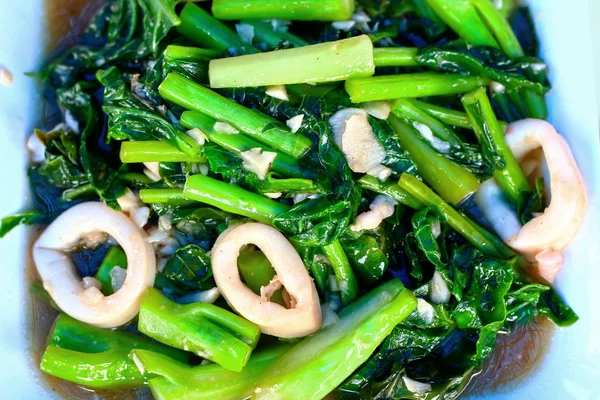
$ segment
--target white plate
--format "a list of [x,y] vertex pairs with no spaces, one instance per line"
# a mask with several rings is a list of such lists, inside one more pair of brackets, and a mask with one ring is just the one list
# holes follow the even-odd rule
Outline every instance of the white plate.
[[[538,370],[524,384],[490,397],[498,399],[520,398],[531,399],[572,399],[583,400],[600,399],[600,304],[598,300],[600,289],[600,220],[598,211],[600,190],[600,153],[597,109],[588,6],[587,0],[530,0],[541,39],[544,57],[552,69],[551,80],[554,87],[549,97],[552,123],[564,134],[571,145],[588,187],[590,205],[585,225],[567,253],[565,268],[558,281],[558,288],[582,319],[574,326],[559,330],[553,339],[549,353]],[[34,82],[22,74],[37,69],[44,46],[43,0],[2,1],[0,16],[0,64],[14,73],[13,87],[0,87],[0,178],[0,214],[5,215],[27,206],[26,157],[24,143],[41,116],[41,100]],[[25,229],[19,228],[0,241],[0,262],[2,287],[0,293],[0,398],[13,400],[55,397],[40,383],[39,374],[32,364],[27,348],[31,333],[26,329],[28,316],[23,269],[26,251]]]

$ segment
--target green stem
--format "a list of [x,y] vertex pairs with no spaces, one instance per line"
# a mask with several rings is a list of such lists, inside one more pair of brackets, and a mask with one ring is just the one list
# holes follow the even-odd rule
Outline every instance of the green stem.
[[228,212],[254,219],[261,222],[270,224],[274,217],[288,210],[288,206],[260,195],[242,189],[237,186],[223,182],[201,175],[193,175],[188,178],[185,185],[184,196],[189,199],[205,203],[221,209]]
[[524,52],[521,45],[513,31],[507,18],[494,6],[490,0],[468,0],[473,4],[496,39],[503,51],[511,58],[515,58],[524,56]]
[[455,164],[429,146],[410,125],[406,124],[394,115],[390,115],[388,121],[394,130],[398,138],[403,149],[407,151],[417,166],[419,172],[432,188],[438,193],[447,201],[454,205],[458,204],[465,198],[478,189],[479,183],[476,177],[469,171]]
[[523,95],[525,102],[528,117],[533,118],[546,120],[548,117],[548,107],[544,95],[530,91],[524,90]]
[[230,49],[236,49],[244,54],[257,53],[258,50],[244,43],[237,34],[224,24],[196,5],[188,2],[183,8],[180,15],[181,23],[177,28],[178,32],[199,46],[215,50],[219,52],[224,52]]
[[[450,109],[414,99],[406,99],[411,103],[440,121],[447,125],[472,130],[473,128],[468,115],[464,112]],[[507,123],[502,121],[498,121],[503,130],[506,130]]]
[[221,54],[219,51],[210,49],[204,49],[196,47],[183,46],[177,45],[169,45],[165,49],[163,56],[166,61],[186,60],[189,61],[209,61],[209,60],[217,57]]
[[466,76],[455,74],[446,74],[431,72],[423,72],[410,74],[377,76],[373,77],[352,79],[346,81],[345,88],[354,103],[402,98],[413,98],[435,96],[442,96],[465,93],[488,84],[488,79],[475,76]]
[[354,11],[354,0],[296,0],[292,1],[286,0],[253,0],[250,7],[246,0],[213,0],[212,11],[216,18],[224,20],[234,20],[246,18],[261,19],[267,19],[278,18],[288,20],[342,21],[350,19]]
[[241,372],[234,372],[223,368],[217,364],[190,366],[144,350],[135,350],[130,353],[130,357],[149,379],[148,383],[153,395],[157,400],[180,399],[209,400],[236,400],[250,398],[254,391],[259,378],[274,361],[288,351],[293,346],[289,344],[279,345],[255,352]]
[[192,205],[196,203],[195,201],[185,198],[183,189],[142,189],[139,193],[140,198],[142,202],[149,204],[158,203],[168,203],[168,204],[181,206],[188,205]]
[[217,363],[227,369],[239,372],[246,364],[260,336],[260,329],[255,325],[241,317],[211,304],[203,303],[196,303],[185,305],[181,305],[166,298],[156,288],[150,288],[142,298],[140,309],[138,327],[141,332],[158,341],[176,348],[192,352],[199,356]]
[[75,188],[65,190],[62,194],[62,198],[67,201],[74,200],[78,198],[87,196],[94,195],[96,192],[93,186],[89,183],[85,184],[79,186]]
[[102,285],[101,291],[105,296],[109,296],[115,293],[111,276],[111,272],[113,268],[118,267],[125,269],[127,268],[127,256],[121,247],[115,246],[109,250],[101,264],[95,277]]
[[323,247],[325,255],[330,262],[333,271],[335,275],[341,299],[342,305],[346,306],[355,300],[359,293],[359,287],[358,282],[340,242],[337,240],[331,244]]
[[377,193],[386,195],[398,202],[414,209],[420,209],[423,207],[423,203],[422,203],[409,193],[394,183],[386,182],[382,182],[378,179],[368,175],[365,175],[357,181],[362,185],[363,188]]
[[143,349],[152,354],[163,355],[166,360],[188,361],[190,356],[176,349],[169,348],[143,337],[127,332],[97,328],[73,319],[65,314],[61,314],[55,324],[49,340],[48,346],[41,360],[40,369],[47,374],[84,386],[97,389],[114,389],[141,386],[145,383],[145,379],[132,361],[128,358],[128,354],[135,349]]
[[283,42],[287,42],[295,47],[309,46],[309,43],[287,31],[274,31],[272,24],[259,20],[245,19],[240,22],[254,27],[254,35],[255,41],[265,43],[268,49],[272,49],[278,46]]
[[393,113],[404,120],[412,123],[416,122],[425,125],[430,128],[434,136],[448,142],[452,140],[457,140],[456,135],[449,126],[445,124],[421,109],[413,103],[405,99],[397,99],[392,104]]
[[410,193],[419,200],[426,206],[435,206],[446,219],[449,225],[464,237],[470,243],[485,254],[492,257],[501,258],[508,258],[514,256],[514,253],[504,245],[504,243],[495,236],[479,226],[457,211],[452,206],[448,204],[425,184],[415,177],[409,174],[405,173],[400,177],[399,186]]
[[469,44],[473,46],[487,46],[499,48],[498,43],[478,13],[471,0],[427,0],[427,2],[437,15],[459,35],[463,39]]
[[521,192],[529,190],[529,185],[516,159],[507,144],[504,136],[504,132],[497,120],[488,97],[484,88],[480,89],[463,96],[461,100],[464,107],[470,119],[476,135],[482,147],[493,149],[504,162],[503,168],[495,168],[494,177],[505,195],[515,204],[518,202]]
[[119,180],[130,185],[136,186],[140,186],[149,185],[155,182],[143,173],[135,172],[125,172],[119,174]]
[[[263,252],[259,251],[241,251],[237,261],[239,270],[246,285],[256,294],[260,296],[261,292],[261,288],[268,285],[276,274],[276,273],[270,262]],[[285,306],[283,299],[281,290],[277,290],[271,297],[269,301]]]
[[[215,120],[208,116],[197,111],[187,111],[182,114],[180,121],[181,125],[189,129],[196,128],[200,129],[210,141],[222,147],[227,150],[239,155],[241,153],[258,147],[266,151],[276,151],[272,148],[264,145],[242,134],[235,134],[235,135],[219,133],[214,130]],[[295,159],[287,154],[278,153],[271,167],[273,171],[278,172],[285,176],[303,178],[304,176]]]
[[399,280],[394,279],[379,286],[340,312],[340,321],[302,340],[288,352],[274,362],[257,384],[262,390],[255,392],[254,400],[289,399],[315,400],[323,398],[342,382],[357,368],[366,361],[397,324],[406,318],[416,307],[417,302],[413,294],[403,286]]
[[420,65],[416,60],[418,53],[418,48],[373,48],[373,58],[376,67],[411,67]]
[[162,162],[206,162],[205,158],[199,155],[193,157],[186,154],[168,143],[160,141],[125,141],[121,143],[120,154],[120,159],[122,163]]
[[208,82],[208,64],[211,59],[218,57],[220,53],[215,50],[203,49],[199,48],[174,45],[168,45],[163,54],[163,74],[167,74],[173,72],[179,73],[195,81]]
[[309,139],[299,134],[293,134],[276,120],[259,112],[246,108],[223,96],[175,73],[170,73],[159,88],[159,92],[164,98],[190,110],[195,110],[205,114],[216,120],[228,123],[260,142],[295,158],[299,158],[309,150],[312,144]]
[[209,78],[211,88],[229,88],[295,84],[304,83],[318,83],[340,81],[352,78],[360,78],[374,75],[375,67],[373,60],[373,45],[367,34],[351,38],[301,47],[235,57],[216,59],[209,62]]

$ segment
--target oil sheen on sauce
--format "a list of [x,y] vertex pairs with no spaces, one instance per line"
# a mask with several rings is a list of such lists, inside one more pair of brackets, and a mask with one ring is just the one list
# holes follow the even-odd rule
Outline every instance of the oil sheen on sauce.
[[[547,352],[554,330],[554,324],[543,318],[527,326],[520,326],[512,333],[499,335],[495,351],[492,354],[481,372],[474,376],[464,395],[474,394],[483,395],[490,392],[508,390],[526,379],[540,364]],[[105,0],[46,0],[47,33],[47,49],[53,52],[67,49],[87,25],[94,13],[103,4]],[[147,388],[112,391],[94,391],[38,372],[45,387],[64,398],[80,400],[97,399],[134,399],[139,400],[152,398]],[[29,304],[31,336],[32,341],[31,350],[34,366],[38,365],[45,349],[49,332],[58,313],[45,301],[32,294]],[[33,265],[30,247],[28,268],[26,275],[31,282],[39,281]],[[31,245],[35,240],[40,232],[32,232]]]

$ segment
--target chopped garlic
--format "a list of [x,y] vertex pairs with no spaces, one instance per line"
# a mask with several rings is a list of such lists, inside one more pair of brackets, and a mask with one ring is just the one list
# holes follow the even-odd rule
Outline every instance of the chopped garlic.
[[330,302],[326,303],[321,306],[322,318],[322,322],[321,329],[323,329],[338,322],[339,321],[339,317],[330,303],[328,303]]
[[367,229],[374,229],[378,227],[384,219],[393,215],[396,202],[386,195],[378,195],[370,205],[369,207],[371,211],[364,212],[357,216],[355,224],[349,228],[353,231],[359,231]]
[[166,215],[163,215],[158,218],[158,226],[161,231],[165,232],[170,233],[172,227],[172,223],[170,217]]
[[253,149],[240,153],[240,156],[243,160],[243,167],[247,170],[256,174],[260,180],[264,180],[271,166],[277,155],[277,153],[273,152],[264,151],[260,148],[251,148]]
[[363,11],[358,11],[352,16],[352,20],[358,23],[363,23],[370,22],[371,20],[371,18]]
[[144,167],[145,165],[144,174],[154,182],[157,182],[161,180],[159,169],[159,163],[157,162],[143,162]]
[[35,133],[31,134],[26,143],[26,146],[29,151],[32,163],[40,163],[44,161],[46,156],[45,155],[46,146],[39,138]]
[[238,35],[242,41],[243,42],[247,44],[252,45],[252,43],[254,36],[254,26],[247,24],[241,23],[235,25],[236,30]]
[[301,202],[307,199],[314,199],[319,197],[319,195],[318,194],[310,193],[298,193],[296,194],[292,194],[291,197],[294,204],[300,203]]
[[187,131],[186,133],[197,143],[201,146],[202,146],[209,140],[206,136],[201,130],[197,128],[193,128],[193,129]]
[[446,283],[438,271],[435,271],[432,278],[431,283],[430,281],[429,296],[431,301],[436,304],[447,303],[450,301],[451,294],[449,289]]
[[4,67],[0,67],[0,83],[8,87],[12,86],[13,82],[13,76],[11,72],[11,71]]
[[543,63],[532,63],[534,64],[530,64],[530,67],[531,69],[534,73],[538,73],[544,71],[546,68],[547,70],[547,65]]
[[200,302],[201,303],[208,303],[212,304],[219,298],[221,294],[218,288],[214,287],[205,291],[197,292],[188,294],[177,298],[177,302],[181,304],[187,304]]
[[117,202],[121,208],[123,212],[130,212],[137,208],[143,207],[144,205],[139,199],[135,193],[127,188],[125,194],[117,199]]
[[130,217],[132,221],[133,221],[135,225],[141,228],[145,226],[147,223],[149,219],[150,213],[150,209],[147,207],[142,207],[130,212]]
[[228,134],[238,134],[239,132],[240,131],[228,123],[219,121],[214,124],[214,129],[217,133]]
[[280,198],[283,194],[282,192],[276,192],[272,193],[264,193],[265,196],[269,198],[274,199]]
[[370,115],[378,119],[386,120],[389,116],[391,109],[390,103],[386,101],[373,101],[369,102],[361,103],[361,108],[367,112]]
[[412,379],[406,376],[403,376],[402,378],[405,384],[406,388],[410,391],[414,393],[423,393],[428,392],[432,390],[432,388],[431,384],[427,383],[423,383]]
[[506,91],[506,87],[503,85],[497,82],[492,82],[491,84],[491,88],[494,93],[497,94],[501,94],[505,92]]
[[367,114],[364,110],[355,108],[347,108],[339,111],[329,119],[334,135],[334,139],[344,154],[350,167],[354,172],[361,173],[365,173],[382,163],[386,156],[385,150],[376,137],[371,126],[368,121]]
[[286,121],[286,125],[290,128],[292,133],[296,133],[300,128],[302,124],[304,118],[304,114],[300,114],[291,118]]
[[69,129],[78,134],[80,133],[79,123],[77,120],[69,110],[66,110],[64,116],[66,125]]
[[333,292],[339,291],[338,283],[336,278],[335,275],[330,275],[328,278],[327,283],[330,291]]
[[285,85],[275,85],[267,87],[267,88],[265,93],[269,96],[273,97],[274,98],[286,101],[290,100],[289,99]]
[[356,24],[356,21],[352,20],[347,20],[349,21],[337,21],[332,23],[332,26],[336,29],[344,31],[348,31],[352,29]]
[[109,273],[110,278],[112,287],[114,292],[116,292],[121,289],[125,281],[127,273],[125,269],[119,266],[114,266]]
[[425,140],[427,140],[432,147],[441,153],[448,153],[450,150],[450,144],[440,139],[434,135],[430,127],[417,121],[413,122],[413,126],[420,134]]
[[392,173],[391,169],[381,164],[379,164],[367,172],[367,174],[376,178],[383,182],[384,182],[390,177]]
[[421,298],[417,298],[417,311],[420,317],[428,324],[433,324],[435,311],[432,305],[425,300]]
[[94,287],[99,290],[103,289],[102,288],[102,285],[100,281],[94,277],[87,276],[89,277],[84,277],[82,280],[82,285],[83,289],[88,289],[92,287]]

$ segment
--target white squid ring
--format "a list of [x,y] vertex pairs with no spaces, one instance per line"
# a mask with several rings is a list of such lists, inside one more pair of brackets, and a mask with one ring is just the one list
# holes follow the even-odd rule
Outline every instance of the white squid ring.
[[[125,324],[138,314],[142,296],[149,287],[153,286],[155,275],[155,254],[150,244],[146,242],[144,232],[122,213],[118,212],[99,202],[88,202],[74,206],[60,215],[44,232],[36,242],[33,248],[33,257],[45,288],[60,309],[75,319],[103,328],[111,328]],[[104,296],[94,285],[85,289],[67,252],[77,246],[84,235],[98,231],[105,232],[115,238],[125,251],[128,263],[126,276],[123,286],[111,296]]]
[[[212,269],[217,286],[230,306],[243,317],[258,325],[263,333],[283,338],[292,338],[306,336],[316,331],[321,327],[322,317],[318,294],[316,288],[296,250],[280,232],[267,225],[256,223],[247,223],[235,227],[222,233],[212,250]],[[272,264],[279,279],[295,303],[293,308],[288,309],[276,303],[265,301],[255,294],[241,281],[237,261],[241,247],[248,244],[253,244],[259,247]]]

